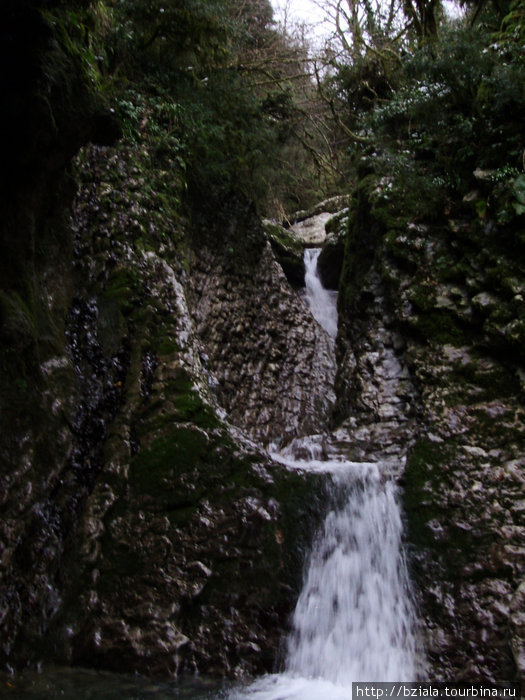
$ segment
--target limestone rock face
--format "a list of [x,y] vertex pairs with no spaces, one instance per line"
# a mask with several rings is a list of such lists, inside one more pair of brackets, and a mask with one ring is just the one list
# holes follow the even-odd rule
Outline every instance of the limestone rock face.
[[[391,202],[360,193],[350,213],[339,299],[342,325],[338,348],[337,403],[336,416],[346,430],[353,421],[356,456],[361,434],[366,442],[377,440],[377,416],[393,412],[394,432],[407,459],[403,480],[411,568],[419,594],[423,644],[431,677],[470,682],[519,679],[523,675],[523,624],[519,610],[525,573],[525,527],[523,503],[525,429],[521,364],[522,349],[515,344],[519,333],[502,330],[520,326],[519,289],[524,280],[518,259],[502,253],[501,238],[507,234],[486,229],[477,235],[474,222],[453,220],[441,227],[405,219]],[[399,364],[395,404],[405,418],[401,423],[384,395],[390,380],[382,368],[389,353]]]
[[[337,426],[334,435],[346,444],[346,455],[349,459],[359,461],[391,461],[398,472],[403,470],[417,423],[416,418],[418,402],[418,395],[408,368],[404,342],[396,329],[386,288],[376,270],[370,270],[363,285],[359,316],[347,317],[342,328],[339,346],[339,362],[336,383],[338,401],[335,413]],[[347,340],[348,336],[353,339],[351,345]]]
[[231,421],[244,429],[254,438],[263,441],[321,431],[326,428],[334,399],[333,386],[335,367],[333,341],[315,321],[299,295],[291,289],[268,244],[254,266],[230,271],[209,248],[196,252],[192,270],[193,299],[192,308],[199,337],[209,358],[208,366],[215,382],[214,391],[219,404],[225,409]]
[[291,229],[294,234],[303,241],[304,245],[309,247],[322,246],[326,236],[325,224],[333,217],[330,212],[322,212],[293,224]]
[[[407,356],[421,393],[421,426],[409,455],[405,477],[405,503],[410,523],[409,536],[415,545],[414,568],[422,587],[429,660],[443,679],[452,677],[467,681],[491,678],[513,679],[516,673],[513,657],[519,661],[523,639],[523,628],[511,610],[525,573],[525,528],[522,497],[525,480],[523,407],[513,386],[514,378],[504,365],[469,346],[445,346],[430,348],[409,342]],[[430,590],[425,586],[431,579],[434,585]]]
[[[99,147],[85,151],[79,164],[85,176],[73,213],[77,292],[68,323],[70,362],[77,374],[78,420],[86,439],[73,467],[86,486],[67,545],[61,555],[61,575],[51,579],[57,596],[49,622],[35,641],[36,657],[118,671],[137,671],[152,675],[174,675],[183,671],[235,676],[271,669],[300,585],[300,549],[305,547],[320,508],[312,492],[317,480],[285,470],[245,436],[268,438],[324,426],[332,397],[327,387],[334,370],[333,347],[286,280],[262,234],[253,234],[255,255],[244,269],[230,269],[217,253],[205,248],[181,260],[183,233],[173,221],[151,215],[151,203],[134,184],[135,153]],[[312,372],[317,363],[328,373],[324,380]],[[63,366],[58,360],[45,371],[56,372]],[[163,184],[153,181],[151,197]],[[258,221],[249,215],[247,220],[257,229]],[[148,226],[148,245],[142,238]]]
[[[190,252],[171,172],[156,170],[145,188],[143,175],[151,165],[151,153],[123,145],[84,149],[77,162],[80,186],[70,223],[61,219],[60,240],[49,241],[50,260],[40,265],[35,283],[44,305],[33,314],[17,293],[1,294],[2,330],[19,353],[11,365],[12,393],[3,393],[2,496],[0,592],[6,604],[0,620],[3,665],[11,667],[44,660],[149,674],[170,675],[185,671],[233,676],[271,670],[300,586],[301,558],[319,514],[318,480],[277,466],[250,438],[271,439],[325,427],[332,400],[331,385],[335,370],[332,342],[312,318],[298,294],[290,287],[252,212],[236,223],[236,204],[216,232],[220,245]],[[248,260],[231,262],[229,238],[252,241]],[[40,364],[25,375],[36,378],[34,387],[20,384],[19,363],[29,368],[29,359]]]

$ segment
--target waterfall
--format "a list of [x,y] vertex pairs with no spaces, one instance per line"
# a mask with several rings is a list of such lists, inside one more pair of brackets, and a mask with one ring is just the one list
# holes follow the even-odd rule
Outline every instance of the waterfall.
[[305,276],[306,299],[309,309],[316,320],[332,338],[336,337],[338,324],[336,303],[337,293],[324,288],[320,279],[317,266],[321,248],[306,248],[304,252]]
[[[415,615],[402,545],[402,524],[396,486],[392,473],[395,464],[383,461],[353,462],[338,454],[336,445],[330,445],[328,460],[319,435],[296,439],[282,451],[272,453],[273,458],[287,467],[326,473],[329,482],[327,512],[324,522],[313,542],[309,559],[306,563],[303,587],[294,612],[283,672],[262,678],[243,690],[230,695],[231,699],[251,698],[255,700],[351,700],[353,681],[413,681],[417,678]],[[337,332],[335,296],[323,288],[316,269],[319,249],[305,250],[306,297],[312,313],[323,328],[334,338]]]
[[288,644],[287,671],[293,675],[326,679],[343,686],[351,686],[352,681],[414,679],[414,656],[413,615],[404,560],[401,554],[402,525],[393,482],[381,479],[381,465],[346,463],[345,468],[333,480],[333,501],[340,500],[343,491],[345,505],[330,510],[313,546],[303,588],[293,618],[293,628]]

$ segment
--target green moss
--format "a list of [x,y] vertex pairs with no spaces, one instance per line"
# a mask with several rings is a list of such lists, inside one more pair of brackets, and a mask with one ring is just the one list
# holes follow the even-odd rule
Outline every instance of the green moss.
[[[423,438],[416,443],[410,452],[404,474],[403,504],[408,520],[408,539],[418,547],[435,549],[440,554],[444,554],[450,546],[450,542],[446,539],[440,539],[435,536],[431,526],[432,521],[443,523],[449,520],[445,506],[439,502],[439,495],[452,477],[450,473],[454,460],[455,445],[453,443],[433,442],[429,439]],[[452,559],[453,553],[449,550],[448,554]]]
[[415,280],[414,281],[407,291],[407,297],[418,311],[427,312],[433,311],[435,304],[435,290],[436,284],[423,279]]
[[450,388],[447,394],[447,405],[453,405],[464,402],[467,385],[475,390],[474,396],[476,403],[486,403],[499,398],[506,398],[515,395],[519,392],[519,385],[513,372],[499,364],[492,364],[488,367],[485,366],[482,357],[473,356],[472,362],[455,366],[448,379],[447,383]]
[[180,347],[175,338],[176,337],[165,335],[160,335],[160,337],[157,337],[152,344],[152,347],[157,351],[159,355],[171,355],[179,351]]
[[452,312],[445,310],[430,310],[417,315],[412,323],[414,328],[423,338],[432,343],[443,344],[450,344],[456,346],[466,345],[471,339],[468,333],[460,324]]
[[439,484],[444,475],[443,466],[450,460],[452,453],[449,447],[442,443],[437,443],[427,439],[420,439],[411,450],[407,462],[404,477],[403,503],[409,519],[410,529],[410,538],[413,543],[426,545],[433,541],[433,537],[427,526],[427,522],[441,513],[441,509],[431,500],[433,491],[439,491]]
[[112,300],[118,302],[123,312],[129,312],[133,309],[135,300],[139,289],[139,283],[137,273],[128,267],[120,267],[114,270],[106,285],[105,296]]
[[264,225],[264,229],[273,247],[277,248],[280,251],[299,256],[302,256],[304,250],[304,246],[299,238],[290,231],[279,225],[265,220]]
[[[209,441],[206,434],[196,428],[184,426],[180,427],[166,426],[165,430],[140,450],[131,463],[130,483],[133,489],[141,493],[147,493],[160,497],[164,501],[172,494],[174,486],[183,474],[197,469],[208,461]],[[198,499],[198,493],[194,496]],[[204,489],[201,484],[200,490]]]
[[304,247],[301,241],[292,232],[288,231],[281,226],[268,221],[264,221],[264,228],[276,257],[288,279],[293,285],[298,287],[304,285],[304,263],[303,259],[304,251]]
[[481,547],[490,545],[494,535],[488,530],[483,536],[478,532],[466,530],[459,525],[464,518],[462,504],[452,505],[448,499],[442,499],[442,493],[454,492],[454,486],[457,479],[460,446],[454,438],[443,442],[433,442],[427,438],[421,438],[410,451],[404,476],[403,504],[407,516],[409,541],[419,549],[426,552],[425,556],[441,565],[448,572],[447,576],[454,579]]
[[190,421],[197,425],[202,426],[211,427],[217,424],[216,418],[214,421],[212,410],[204,404],[193,383],[185,373],[180,372],[176,378],[168,381],[166,384],[166,394],[173,406],[177,419],[184,421]]
[[190,422],[194,425],[206,429],[216,428],[220,425],[213,408],[203,400],[191,377],[183,369],[179,368],[174,376],[166,380],[163,384],[162,396],[150,403],[148,407],[146,416],[155,416],[153,424],[150,419],[144,420],[143,431],[149,431],[177,422]]
[[394,225],[396,222],[391,221],[384,239],[386,251],[396,262],[404,270],[413,273],[417,271],[421,264],[422,258],[420,244],[420,239],[416,240],[412,239],[407,232],[408,228],[408,221],[403,221],[403,225],[399,226]]

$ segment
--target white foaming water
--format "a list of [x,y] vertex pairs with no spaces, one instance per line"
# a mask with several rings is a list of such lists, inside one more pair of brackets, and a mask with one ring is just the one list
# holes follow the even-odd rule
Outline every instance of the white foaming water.
[[324,288],[318,275],[317,266],[321,248],[306,248],[304,252],[305,274],[306,299],[310,310],[315,319],[321,326],[331,337],[335,338],[337,334],[338,323],[337,314],[337,293]]
[[343,497],[343,505],[329,512],[313,546],[305,582],[293,617],[293,630],[288,642],[287,671],[293,675],[327,679],[339,685],[351,687],[352,681],[414,679],[415,640],[413,634],[413,612],[410,600],[406,570],[401,548],[402,525],[393,482],[382,480],[379,466],[351,464],[347,473],[339,471],[334,484],[334,500]]
[[272,456],[290,467],[331,473],[331,507],[314,541],[306,570],[304,584],[293,616],[292,630],[287,641],[285,672],[264,677],[230,697],[235,699],[248,698],[255,700],[351,700],[353,681],[414,681],[417,675],[416,660],[415,617],[402,547],[402,525],[394,481],[384,476],[382,463],[360,463],[334,459],[326,461],[314,458],[319,449],[309,437],[294,443],[294,451],[306,459],[295,460],[288,450]]

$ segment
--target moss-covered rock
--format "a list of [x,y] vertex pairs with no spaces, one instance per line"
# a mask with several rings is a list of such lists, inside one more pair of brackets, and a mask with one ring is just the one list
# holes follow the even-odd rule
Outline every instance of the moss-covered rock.
[[[339,412],[370,404],[362,378],[362,347],[377,324],[378,307],[385,303],[390,310],[383,322],[401,336],[395,351],[406,363],[414,384],[419,426],[411,433],[403,487],[413,574],[421,592],[421,611],[427,651],[433,674],[442,678],[481,681],[487,677],[512,679],[517,677],[513,659],[521,644],[514,633],[513,649],[509,642],[514,626],[509,609],[522,581],[525,551],[519,540],[524,534],[518,490],[523,482],[523,389],[521,381],[522,350],[517,347],[522,330],[523,251],[515,239],[515,222],[496,217],[492,206],[479,207],[480,193],[464,199],[438,188],[425,200],[429,179],[416,168],[405,177],[380,169],[377,158],[361,160],[361,176],[351,202],[339,298],[342,327],[340,342],[341,364],[337,383]],[[388,166],[396,158],[392,154],[381,161]]]
[[300,239],[289,230],[271,221],[266,220],[263,222],[265,232],[269,240],[275,255],[285,274],[290,283],[296,288],[304,286],[304,246]]
[[[45,601],[46,625],[40,619],[22,634],[9,656],[14,661],[32,656],[102,668],[171,675],[184,671],[234,675],[271,669],[300,585],[302,556],[322,507],[314,493],[320,489],[318,480],[278,467],[223,420],[215,376],[192,317],[198,286],[190,284],[188,267],[209,262],[211,271],[201,278],[209,284],[219,269],[224,276],[219,301],[231,300],[227,323],[253,325],[254,338],[276,341],[280,332],[275,322],[276,294],[287,293],[288,319],[297,313],[307,326],[296,334],[321,342],[312,329],[315,324],[287,284],[258,228],[230,254],[231,230],[220,240],[220,225],[216,220],[212,247],[198,264],[188,242],[188,218],[183,215],[179,189],[165,203],[169,216],[158,218],[151,213],[168,183],[151,165],[150,150],[126,142],[120,149],[101,147],[84,149],[76,163],[81,184],[74,211],[76,297],[66,320],[70,355],[45,366],[61,393],[71,386],[73,366],[76,372],[77,412],[69,405],[79,443],[68,466],[53,478],[67,478],[67,489],[59,489],[61,504],[33,522],[39,543],[60,559],[60,577],[53,558],[38,563],[39,586],[28,587],[34,600]],[[242,334],[227,332],[230,360],[240,352]],[[4,300],[5,317],[24,312],[16,298]],[[248,298],[256,320],[264,309],[263,327],[242,316]],[[21,620],[24,598],[13,595],[22,575],[8,593]],[[270,282],[271,299],[262,304],[258,277]],[[240,228],[254,215],[245,210],[237,213]],[[63,524],[68,526],[67,547],[59,547]],[[149,182],[149,188],[132,186],[140,177]],[[190,245],[199,247],[203,239],[199,230]],[[31,542],[23,563],[37,551]],[[286,319],[282,324],[289,335],[293,330]],[[291,377],[299,359],[292,357]],[[41,415],[36,425],[50,424]],[[261,411],[252,405],[254,421]],[[249,413],[239,402],[240,416]],[[250,269],[239,271],[240,260]],[[285,347],[288,335],[278,341]],[[40,587],[50,590],[46,599]],[[56,425],[64,418],[58,411]]]

